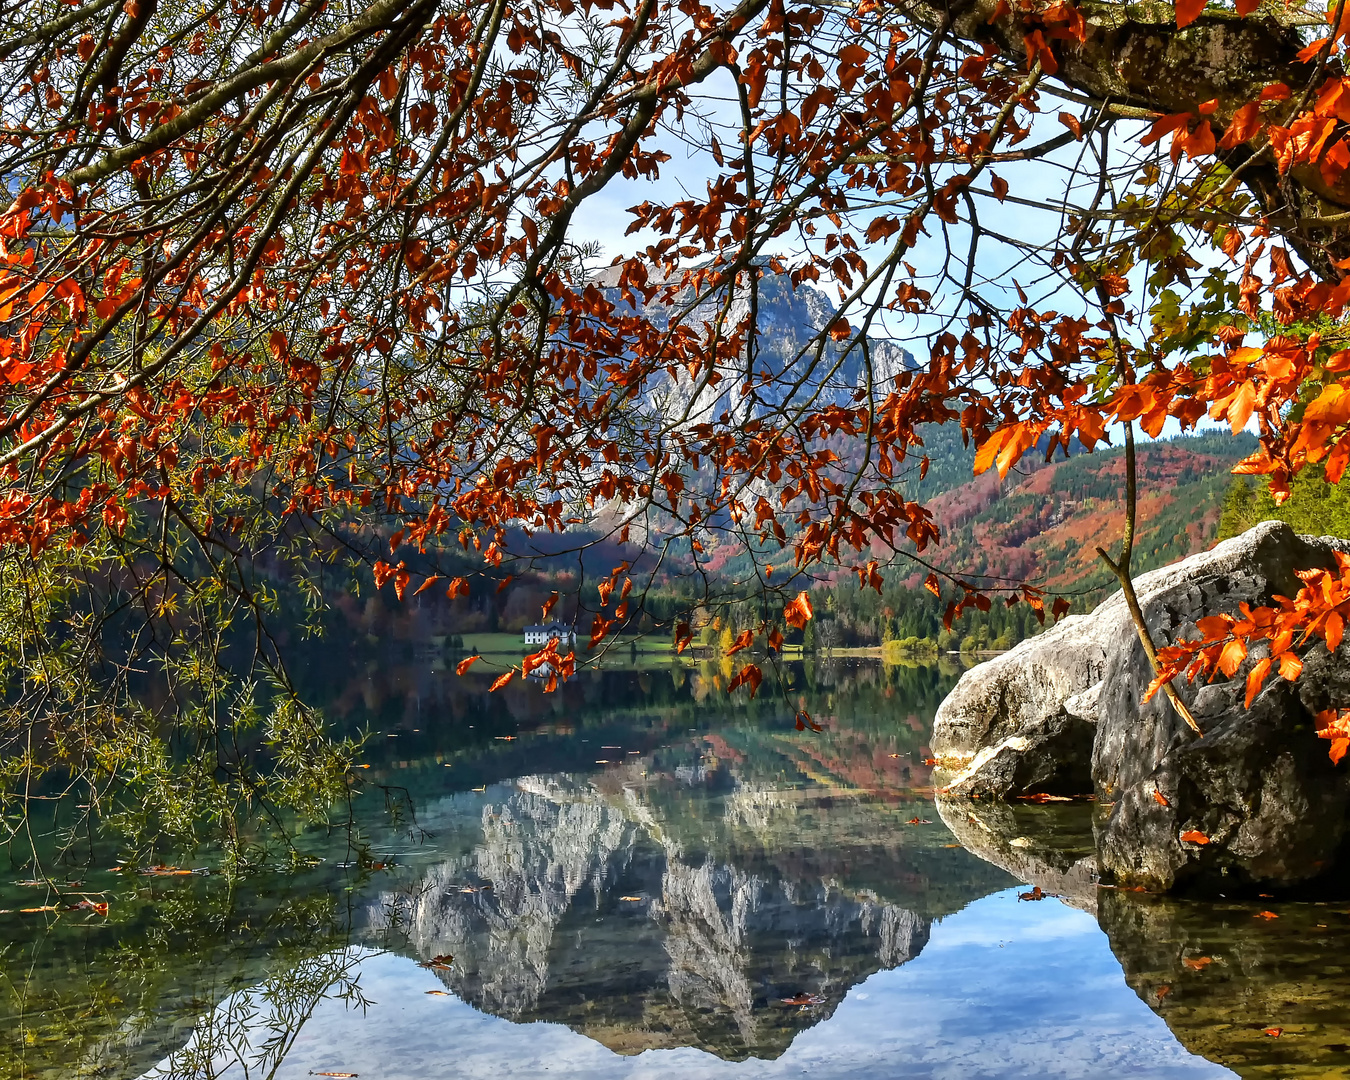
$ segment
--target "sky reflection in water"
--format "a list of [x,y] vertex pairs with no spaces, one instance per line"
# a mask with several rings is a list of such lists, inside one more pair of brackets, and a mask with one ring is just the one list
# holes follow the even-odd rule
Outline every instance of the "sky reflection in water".
[[921,1078],[975,1080],[1032,1077],[1119,1077],[1200,1080],[1236,1075],[1184,1050],[1161,1021],[1126,985],[1102,933],[1089,915],[1054,901],[1022,903],[1012,889],[984,898],[935,925],[920,956],[896,969],[878,972],[850,990],[831,1018],[800,1033],[777,1060],[726,1061],[696,1048],[650,1050],[624,1057],[562,1025],[542,1022],[520,1024],[484,1014],[455,998],[426,994],[443,986],[433,974],[403,957],[383,953],[361,963],[360,986],[372,1003],[364,1013],[330,1000],[319,1005],[278,1074],[280,1080],[319,1071],[344,1071],[391,1080],[446,1076],[485,1078],[556,1076],[616,1080],[810,1077],[817,1078]]

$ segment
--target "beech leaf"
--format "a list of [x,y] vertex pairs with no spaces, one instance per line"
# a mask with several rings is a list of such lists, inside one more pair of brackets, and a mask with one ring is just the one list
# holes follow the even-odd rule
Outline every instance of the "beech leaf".
[[1176,23],[1179,28],[1183,28],[1194,22],[1204,10],[1206,0],[1177,0],[1175,5],[1176,13]]

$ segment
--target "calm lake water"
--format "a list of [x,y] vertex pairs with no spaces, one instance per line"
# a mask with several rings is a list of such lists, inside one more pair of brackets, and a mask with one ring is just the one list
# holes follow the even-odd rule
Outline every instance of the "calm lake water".
[[[95,838],[79,863],[51,868],[68,893],[108,900],[109,914],[19,912],[51,902],[48,892],[9,869],[0,878],[0,1044],[0,1077],[447,1077],[728,1078],[1317,1077],[1350,1076],[1350,904],[1197,904],[1096,889],[1090,878],[1092,805],[1011,807],[933,801],[926,743],[934,710],[956,672],[837,663],[790,670],[789,699],[729,707],[710,667],[589,672],[548,697],[526,684],[488,697],[485,680],[457,679],[438,661],[371,662],[364,670],[311,668],[305,676],[338,722],[373,730],[351,828],[300,830],[296,844],[317,861],[301,872],[130,878],[114,872],[116,845]],[[826,731],[794,731],[790,709],[806,704]]]

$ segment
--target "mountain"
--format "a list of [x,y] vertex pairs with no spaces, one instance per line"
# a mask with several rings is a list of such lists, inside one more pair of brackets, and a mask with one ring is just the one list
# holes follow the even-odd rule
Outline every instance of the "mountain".
[[[789,275],[775,273],[760,264],[753,302],[757,335],[751,364],[742,348],[738,361],[718,364],[719,382],[702,377],[697,384],[683,371],[648,392],[668,422],[682,426],[711,421],[723,413],[745,419],[789,402],[852,403],[854,393],[870,381],[881,396],[899,371],[916,366],[914,358],[898,341],[869,335],[863,348],[855,345],[846,352],[827,336],[817,358],[816,341],[835,319],[835,306],[824,291],[806,283],[793,287]],[[591,281],[620,309],[639,310],[654,325],[666,330],[674,320],[697,331],[720,324],[728,334],[751,313],[752,297],[748,286],[740,289],[728,305],[721,291],[696,299],[688,287],[667,296],[666,279],[651,270],[646,284],[662,289],[644,303],[637,292],[620,289],[621,267],[610,267],[597,273]],[[753,383],[753,392],[743,396],[742,389],[747,381]]]
[[[1054,592],[1094,592],[1110,586],[1111,580],[1094,549],[1099,545],[1117,552],[1124,523],[1125,460],[1122,448],[1109,448],[1046,464],[1027,459],[1003,481],[993,471],[928,496],[944,537],[935,557],[945,568],[967,575],[1026,580]],[[1134,550],[1134,568],[1137,573],[1170,563],[1213,545],[1232,466],[1256,448],[1253,437],[1211,433],[1138,445],[1138,522]]]

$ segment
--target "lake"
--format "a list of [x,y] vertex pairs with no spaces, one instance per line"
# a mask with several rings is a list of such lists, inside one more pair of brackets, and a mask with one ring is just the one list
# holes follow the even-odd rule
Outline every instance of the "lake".
[[[294,827],[295,855],[240,878],[213,872],[211,853],[193,852],[173,875],[119,871],[115,838],[95,836],[38,880],[30,867],[7,867],[0,882],[0,1076],[7,1078],[423,1077],[766,1078],[1325,1077],[1350,1075],[1350,903],[1186,902],[1097,888],[1091,877],[1093,803],[1005,806],[934,799],[927,744],[933,713],[957,670],[834,660],[788,666],[781,695],[728,705],[723,672],[710,664],[585,672],[550,696],[523,682],[489,696],[486,678],[456,678],[439,657],[372,657],[365,666],[311,664],[301,678],[339,724],[371,734],[349,816],[330,828]],[[795,731],[792,713],[805,706],[825,730]],[[31,822],[38,850],[62,811]]]

